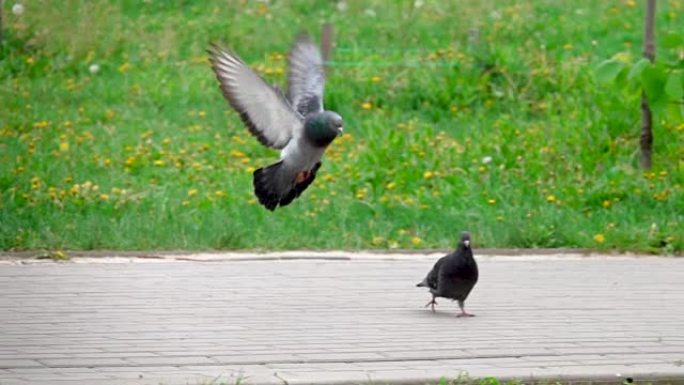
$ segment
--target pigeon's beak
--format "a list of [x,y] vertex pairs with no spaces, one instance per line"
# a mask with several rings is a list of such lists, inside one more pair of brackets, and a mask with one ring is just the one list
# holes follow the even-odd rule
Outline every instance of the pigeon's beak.
[[466,247],[470,247],[470,240],[466,240],[465,239],[464,244]]
[[340,125],[337,129],[338,131],[338,135],[344,134],[343,133],[344,131],[343,126]]

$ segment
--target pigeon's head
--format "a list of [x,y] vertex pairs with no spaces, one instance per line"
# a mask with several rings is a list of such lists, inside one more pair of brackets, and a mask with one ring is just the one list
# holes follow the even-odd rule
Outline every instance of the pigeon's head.
[[304,128],[306,137],[316,145],[322,147],[326,146],[332,142],[337,136],[343,133],[343,121],[340,115],[331,111],[325,111],[309,115],[306,119]]
[[465,231],[461,233],[460,244],[467,249],[468,248],[470,248],[470,233],[466,231]]

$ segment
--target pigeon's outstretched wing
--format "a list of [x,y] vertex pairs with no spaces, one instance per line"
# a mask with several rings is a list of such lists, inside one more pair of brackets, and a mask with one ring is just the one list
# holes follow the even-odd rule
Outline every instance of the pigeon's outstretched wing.
[[304,116],[306,116],[311,113],[323,111],[323,96],[325,80],[322,57],[318,48],[306,34],[300,34],[293,46],[288,57],[288,84],[287,95],[289,100],[297,111]]
[[254,72],[235,54],[213,44],[208,51],[210,55],[210,62],[218,80],[223,94],[230,104],[239,114],[242,120],[251,132],[263,145],[281,150],[286,145],[297,131],[303,129],[303,119],[292,107],[278,89],[269,85],[258,75]]

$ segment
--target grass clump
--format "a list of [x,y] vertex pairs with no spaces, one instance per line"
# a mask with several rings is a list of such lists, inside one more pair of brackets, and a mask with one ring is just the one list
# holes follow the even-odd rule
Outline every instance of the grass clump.
[[[5,33],[0,59],[0,249],[165,249],[410,248],[451,247],[459,230],[470,229],[479,247],[575,247],[677,253],[684,249],[683,123],[656,119],[654,169],[643,173],[637,166],[639,124],[638,95],[617,93],[596,84],[594,66],[614,54],[640,56],[642,10],[632,1],[603,2],[515,1],[447,2],[313,2],[184,1],[181,5],[162,2],[69,0],[58,3],[39,0],[26,3],[22,16],[5,12]],[[284,84],[286,50],[300,28],[316,33],[324,20],[333,23],[337,35],[324,104],[344,117],[347,134],[332,144],[316,183],[292,205],[271,214],[258,205],[252,194],[251,171],[276,159],[279,154],[261,147],[225,103],[207,64],[205,49],[210,41],[224,40],[270,81]],[[659,3],[658,31],[684,25],[684,5],[676,0]]]

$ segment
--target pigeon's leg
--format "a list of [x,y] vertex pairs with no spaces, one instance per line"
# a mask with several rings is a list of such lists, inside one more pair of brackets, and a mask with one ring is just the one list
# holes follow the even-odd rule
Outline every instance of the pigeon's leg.
[[298,173],[295,180],[296,183],[301,183],[308,179],[310,175],[310,172],[308,171],[303,171],[299,173]]
[[428,302],[425,306],[426,307],[431,306],[432,311],[434,314],[435,310],[435,305],[437,305],[436,298],[434,295],[433,296],[432,300]]
[[456,316],[459,317],[473,317],[476,315],[469,313],[467,313],[464,308],[464,301],[459,300],[458,303],[461,310],[461,313]]

